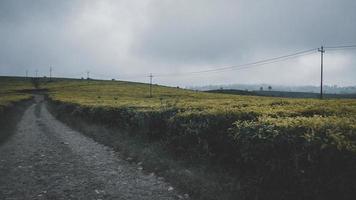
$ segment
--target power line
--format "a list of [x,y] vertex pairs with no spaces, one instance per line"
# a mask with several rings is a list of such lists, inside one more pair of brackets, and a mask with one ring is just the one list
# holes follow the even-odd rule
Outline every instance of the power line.
[[[257,61],[249,63],[238,65],[224,67],[220,67],[208,70],[193,71],[189,72],[179,73],[160,74],[156,74],[155,77],[179,76],[187,76],[204,74],[213,72],[218,73],[227,71],[238,70],[246,69],[275,63],[280,62],[298,57],[313,54],[317,52],[317,48],[312,48],[314,49],[303,50],[305,51],[294,52],[296,53],[281,56]],[[135,76],[125,77],[128,78],[132,79],[133,78],[143,78],[148,76],[142,75],[139,75]],[[93,74],[96,75],[103,77],[108,77],[110,76],[98,74]]]
[[[237,70],[251,68],[258,66],[260,66],[279,62],[291,59],[297,57],[313,54],[320,48],[312,48],[314,49],[303,50],[305,51],[300,51],[290,54],[272,58],[261,60],[254,62],[239,65],[224,67],[215,68],[215,69],[197,71],[181,73],[176,73],[156,75],[156,77],[171,76],[180,76],[188,74],[206,73],[211,72],[215,72],[231,70]],[[345,49],[356,48],[356,45],[344,45],[342,46],[334,46],[322,47],[325,49]]]
[[157,77],[168,76],[180,76],[188,74],[193,74],[206,73],[223,71],[241,69],[245,69],[249,67],[250,66],[258,66],[273,63],[282,61],[303,55],[307,55],[311,52],[316,53],[314,52],[318,49],[316,48],[312,48],[314,49],[310,49],[302,51],[301,51],[291,54],[281,56],[267,59],[261,60],[254,62],[238,65],[233,66],[221,67],[213,69],[208,70],[194,71],[182,73],[176,73],[156,75]]
[[329,46],[323,47],[326,49],[343,49],[352,48],[356,48],[356,45],[346,45],[342,46]]
[[[212,69],[186,72],[178,73],[156,74],[155,77],[159,77],[180,76],[188,76],[204,74],[209,73],[218,73],[227,71],[238,70],[247,69],[256,67],[275,63],[280,62],[298,57],[313,54],[317,52],[318,48],[311,48],[313,49],[309,49],[301,51],[300,51],[290,54],[280,56],[261,60],[253,62],[237,65],[222,67],[216,67]],[[323,47],[324,49],[333,50],[338,50],[345,49],[356,48],[356,45],[345,45],[343,46],[331,46]],[[129,78],[143,78],[148,76],[141,75],[137,75],[137,76],[126,77],[126,79]],[[110,76],[106,76],[97,74],[99,76],[105,77],[109,77]]]
[[[251,66],[247,66],[238,68],[228,69],[230,70],[219,71],[215,71],[214,74],[210,74],[211,75],[215,75],[219,73],[222,73],[230,71],[237,71],[241,70],[250,69],[254,68],[267,66],[271,64],[277,63],[292,59],[293,58],[286,58],[284,59],[273,61],[257,64]],[[178,74],[174,76],[178,76],[193,77],[200,76],[208,76],[210,75],[206,73],[199,73],[201,74],[196,73],[194,74]],[[315,54],[318,52],[310,52],[302,55],[296,56],[292,57],[294,58],[298,58],[297,57],[309,55]],[[163,75],[162,77],[164,77]]]
[[[155,77],[159,77],[180,76],[190,76],[205,75],[208,73],[223,73],[221,72],[240,70],[248,69],[271,64],[288,60],[303,56],[310,55],[318,52],[319,48],[311,48],[313,49],[309,49],[289,54],[276,57],[260,60],[253,62],[237,65],[221,67],[216,67],[211,69],[205,70],[194,71],[178,73],[155,74]],[[323,50],[339,50],[356,48],[356,45],[343,45],[341,46],[329,46],[323,47]],[[146,75],[146,76],[143,74],[139,75],[131,76],[126,76],[126,79],[139,78],[143,78],[148,76]],[[102,77],[109,77],[109,76],[100,74],[92,73],[95,75]],[[89,79],[89,71],[86,71],[87,75],[87,79]],[[150,82],[153,77],[151,73],[150,75]],[[113,77],[110,76],[111,78],[115,78]]]

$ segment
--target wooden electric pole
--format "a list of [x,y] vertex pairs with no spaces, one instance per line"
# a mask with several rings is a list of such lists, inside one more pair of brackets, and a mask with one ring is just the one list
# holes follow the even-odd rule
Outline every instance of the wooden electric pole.
[[150,98],[152,98],[152,81],[153,77],[152,73],[149,75],[150,79],[150,89],[149,87],[150,93]]
[[89,80],[90,76],[89,77],[90,71],[86,71],[87,75],[87,80]]
[[50,82],[52,79],[52,67],[50,67]]
[[323,46],[320,46],[322,47],[317,50],[321,53],[321,78],[320,82],[321,80],[320,85],[320,99],[323,99],[323,58],[325,51]]

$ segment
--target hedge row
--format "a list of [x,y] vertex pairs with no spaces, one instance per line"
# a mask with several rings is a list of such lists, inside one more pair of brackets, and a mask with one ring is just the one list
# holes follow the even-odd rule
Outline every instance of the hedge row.
[[170,150],[178,157],[191,157],[191,159],[204,159],[211,160],[216,163],[225,163],[234,160],[233,152],[231,151],[232,145],[226,145],[229,141],[234,142],[231,138],[227,137],[227,130],[232,127],[234,121],[257,120],[258,114],[252,112],[248,113],[244,112],[223,112],[218,114],[201,111],[201,112],[182,113],[175,109],[165,109],[154,111],[138,111],[133,108],[88,107],[69,103],[62,103],[58,101],[51,101],[59,114],[64,113],[79,117],[88,121],[96,123],[127,130],[132,134],[140,134],[151,140],[160,140],[165,143]]
[[31,98],[27,98],[29,99],[24,99],[13,102],[6,102],[6,105],[0,105],[0,143],[4,142],[15,130],[18,122],[24,110],[28,107],[31,102]]
[[356,130],[354,119],[347,118],[325,117],[312,116],[308,117],[280,118],[265,118],[254,112],[237,112],[219,111],[215,113],[202,111],[194,112],[182,112],[175,108],[147,111],[138,111],[133,108],[85,107],[79,105],[52,101],[59,113],[65,113],[80,117],[89,121],[128,130],[132,134],[140,134],[152,140],[159,140],[163,142],[168,150],[177,156],[197,162],[202,160],[233,169],[240,175],[243,182],[239,189],[243,191],[244,199],[354,199],[356,195]]
[[[263,199],[354,199],[356,196],[356,126],[352,120],[334,117],[326,118],[316,116],[311,118],[301,117],[297,118],[275,119],[263,119],[253,122],[244,121],[236,122],[230,132],[234,140],[238,154],[236,161],[240,169],[246,176],[245,182],[249,183],[245,191],[249,197],[257,195]],[[255,191],[250,189],[255,187]]]

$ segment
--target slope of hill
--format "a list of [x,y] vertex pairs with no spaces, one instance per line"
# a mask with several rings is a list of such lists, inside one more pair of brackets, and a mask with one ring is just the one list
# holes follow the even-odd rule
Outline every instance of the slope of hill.
[[10,105],[12,103],[16,103],[16,102],[28,99],[31,97],[31,94],[26,93],[22,92],[22,90],[31,89],[33,89],[33,85],[30,80],[30,79],[27,80],[23,78],[17,77],[0,77],[0,110],[5,107]]

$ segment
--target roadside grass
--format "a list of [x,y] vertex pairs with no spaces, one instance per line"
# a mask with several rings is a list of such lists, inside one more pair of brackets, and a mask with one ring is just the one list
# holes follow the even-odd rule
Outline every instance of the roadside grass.
[[28,89],[33,89],[33,85],[30,79],[28,79],[21,77],[1,77],[0,75],[0,93],[4,93],[15,92]]
[[29,99],[33,96],[31,94],[22,92],[24,90],[33,89],[33,86],[30,80],[27,80],[23,78],[9,77],[0,77],[0,111],[5,108],[17,102],[18,102]]

